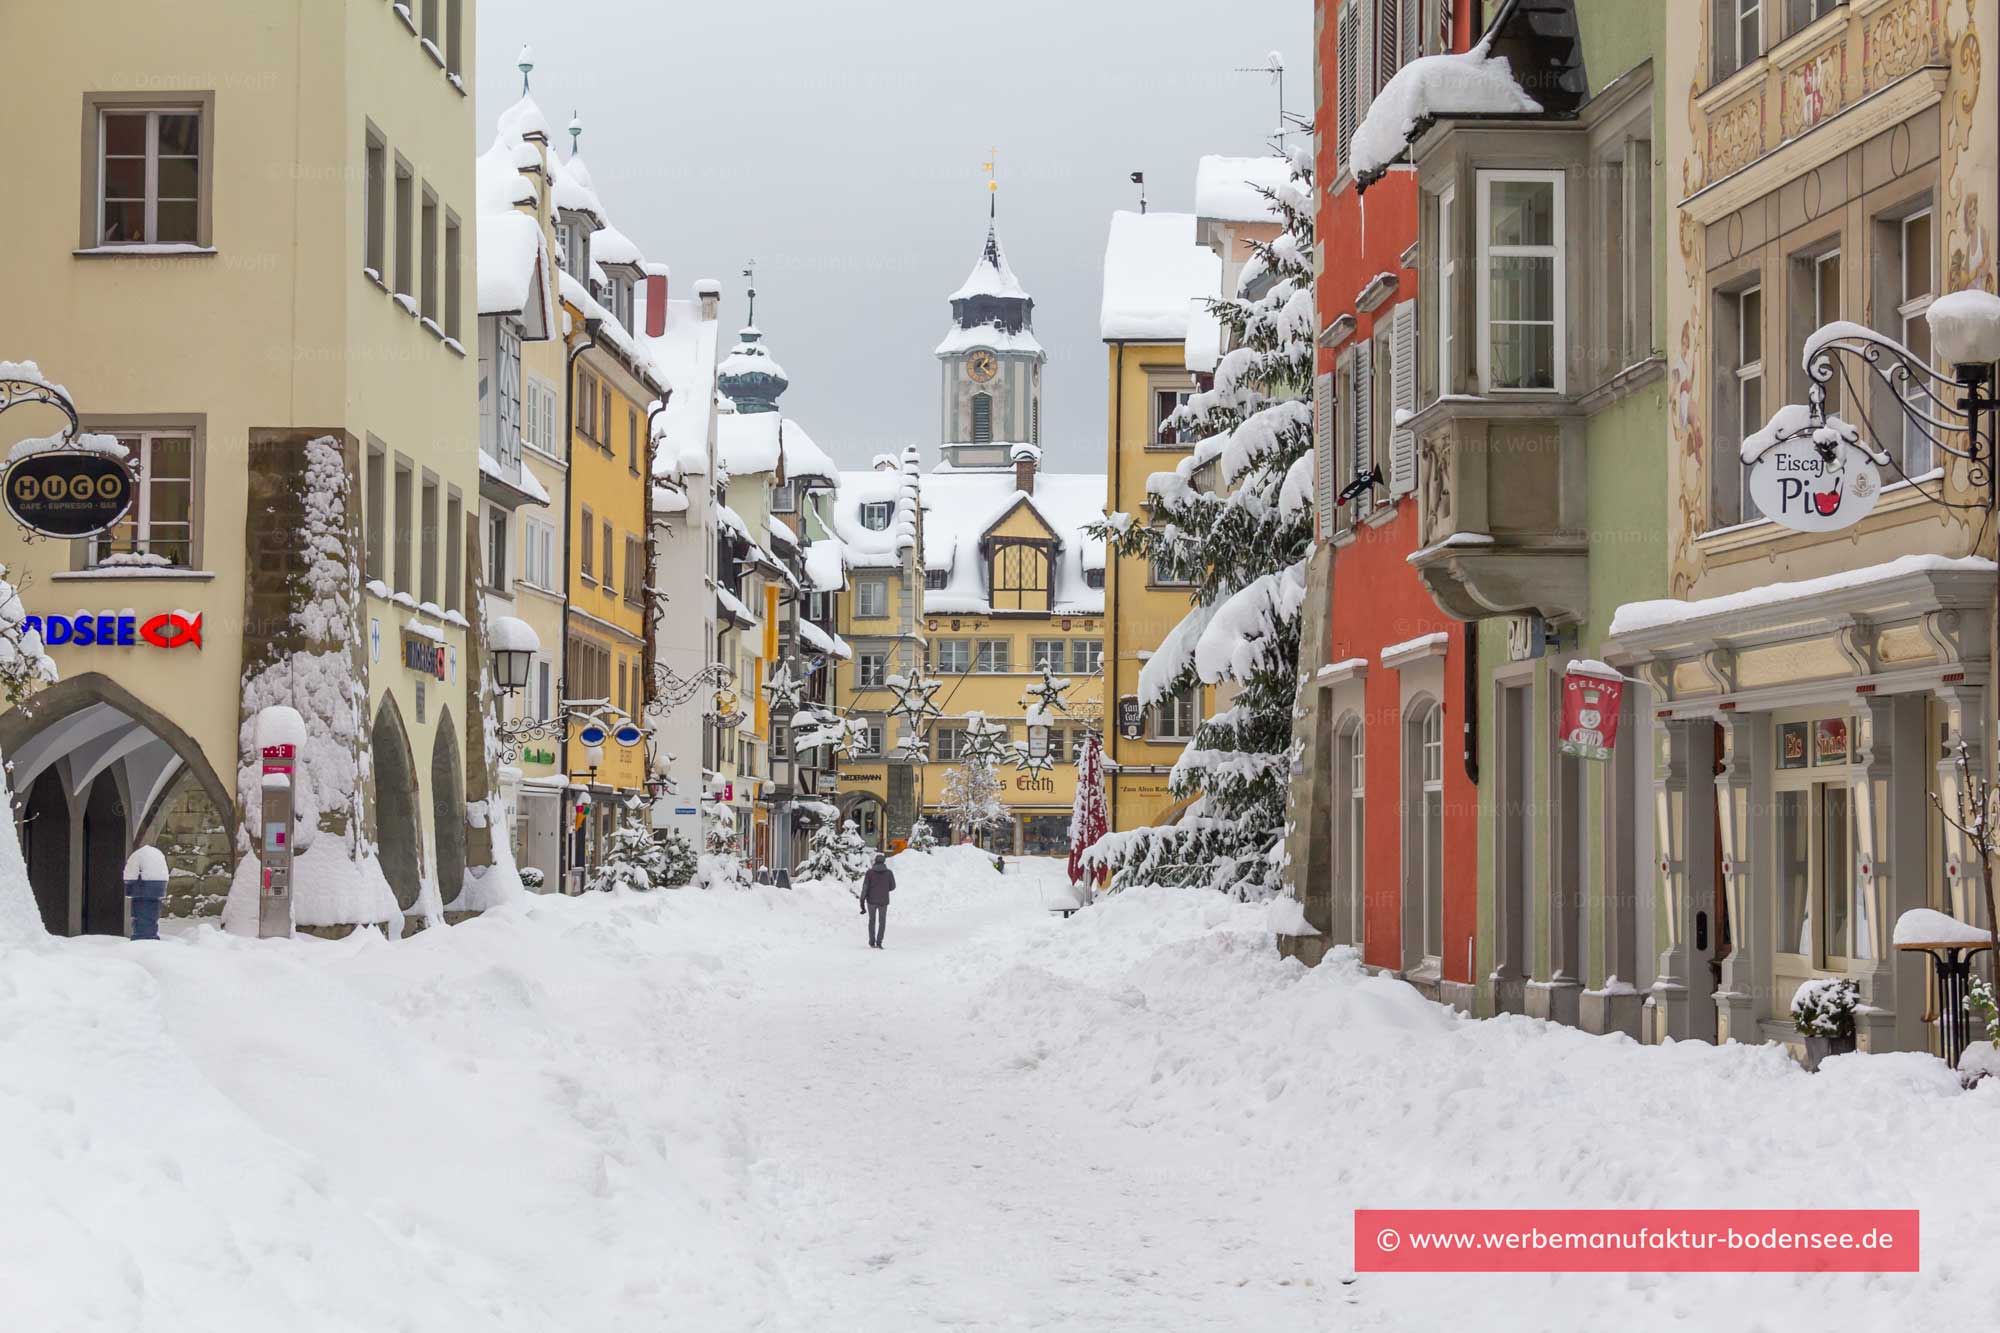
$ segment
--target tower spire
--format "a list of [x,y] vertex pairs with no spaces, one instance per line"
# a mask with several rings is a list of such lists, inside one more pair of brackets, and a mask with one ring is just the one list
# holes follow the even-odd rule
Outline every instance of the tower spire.
[[747,263],[741,274],[748,280],[747,292],[748,308],[746,321],[748,325],[755,327],[754,303],[757,294],[755,284],[755,268],[756,262],[754,258]]
[[989,222],[995,221],[997,214],[997,146],[989,146],[989,159],[982,165],[987,178],[987,187],[989,194]]

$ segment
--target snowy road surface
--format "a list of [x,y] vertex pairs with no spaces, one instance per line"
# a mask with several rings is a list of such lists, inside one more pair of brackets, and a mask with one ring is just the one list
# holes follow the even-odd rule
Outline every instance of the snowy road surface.
[[[1129,894],[1065,921],[1041,910],[1058,868],[1018,862],[1001,878],[973,854],[904,857],[885,951],[868,951],[854,902],[834,888],[537,900],[411,940],[255,944],[201,930],[154,946],[85,938],[0,955],[0,1303],[9,1329],[56,1330],[865,1330],[1769,1329],[1992,1325],[2000,1087],[1965,1095],[1931,1062],[1908,1056],[1842,1059],[1810,1078],[1773,1050],[1647,1049],[1524,1021],[1457,1021],[1394,982],[1277,961],[1258,910],[1195,894]],[[1365,1276],[1345,1287],[1355,1206],[1491,1206],[1914,1206],[1923,1210],[1923,1272],[1912,1276]]]

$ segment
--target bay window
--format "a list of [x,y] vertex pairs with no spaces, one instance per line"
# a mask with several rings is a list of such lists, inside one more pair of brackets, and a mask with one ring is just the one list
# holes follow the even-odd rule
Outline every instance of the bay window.
[[1457,356],[1455,303],[1457,296],[1456,270],[1457,244],[1454,223],[1456,216],[1455,188],[1448,187],[1439,194],[1437,201],[1437,274],[1435,296],[1435,318],[1437,357],[1436,391],[1441,395],[1454,392],[1453,375]]
[[1478,176],[1480,374],[1485,391],[1563,390],[1566,343],[1564,212],[1564,179],[1559,171],[1481,171]]

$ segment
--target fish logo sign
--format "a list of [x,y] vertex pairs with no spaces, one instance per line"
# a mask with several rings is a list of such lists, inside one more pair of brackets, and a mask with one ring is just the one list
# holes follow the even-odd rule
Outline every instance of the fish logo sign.
[[155,614],[141,623],[135,612],[28,615],[22,618],[21,631],[39,634],[46,647],[134,647],[141,643],[164,650],[203,647],[202,612],[191,616],[180,610]]
[[164,649],[172,649],[187,645],[198,648],[202,646],[202,613],[196,613],[191,619],[179,611],[157,614],[139,627],[139,636],[153,646]]

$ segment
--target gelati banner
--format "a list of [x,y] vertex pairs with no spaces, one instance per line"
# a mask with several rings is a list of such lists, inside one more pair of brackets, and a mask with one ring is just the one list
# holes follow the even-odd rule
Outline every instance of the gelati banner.
[[1610,758],[1617,739],[1618,721],[1624,683],[1622,679],[1582,673],[1565,674],[1562,683],[1559,747],[1562,753],[1604,762]]

